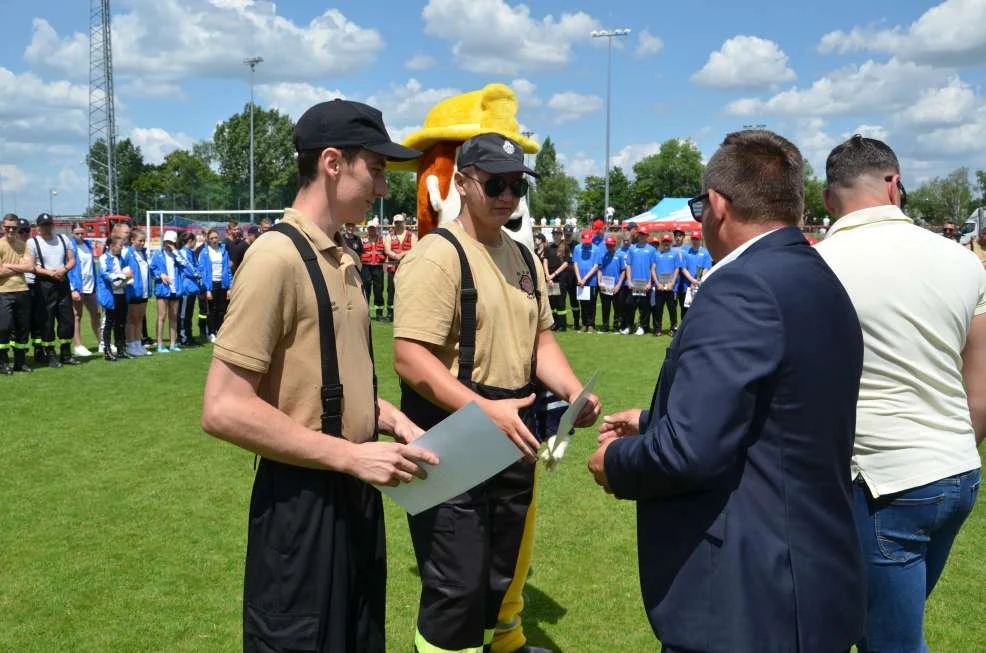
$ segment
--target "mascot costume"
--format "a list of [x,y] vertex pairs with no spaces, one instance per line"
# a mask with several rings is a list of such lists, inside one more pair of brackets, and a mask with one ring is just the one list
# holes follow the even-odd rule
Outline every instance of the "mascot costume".
[[[451,97],[436,104],[427,115],[422,129],[407,137],[402,145],[424,152],[420,158],[408,162],[388,164],[391,169],[417,172],[417,214],[418,238],[456,218],[460,209],[460,198],[453,185],[458,149],[465,140],[482,133],[497,132],[519,143],[526,154],[535,154],[540,146],[519,132],[516,95],[508,86],[496,83],[488,85],[482,89]],[[530,569],[537,503],[538,477],[536,473],[532,501],[527,514],[524,533],[513,581],[506,594],[500,609],[497,627],[491,647],[492,653],[512,653],[524,649],[526,643],[520,614],[524,605],[523,588]],[[511,237],[534,251],[532,222],[526,200],[522,197],[517,210],[503,229]]]

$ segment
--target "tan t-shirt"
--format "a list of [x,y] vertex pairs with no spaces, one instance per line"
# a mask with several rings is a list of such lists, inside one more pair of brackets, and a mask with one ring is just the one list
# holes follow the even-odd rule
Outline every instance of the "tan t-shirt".
[[[504,235],[498,248],[485,246],[467,234],[456,221],[446,225],[463,246],[478,294],[476,347],[473,382],[510,389],[520,388],[530,381],[530,365],[537,332],[551,327],[553,320],[548,303],[542,266],[535,264],[542,301],[539,309],[535,298],[533,280],[517,244]],[[395,276],[396,291],[394,337],[420,341],[434,345],[433,351],[454,376],[458,373],[458,339],[461,316],[460,293],[461,275],[459,259],[454,247],[441,236],[431,235],[421,239],[402,261]]]
[[[7,264],[20,264],[25,256],[26,250],[26,243],[17,239],[12,244],[8,242],[6,238],[0,235],[0,263]],[[14,273],[14,274],[0,277],[0,292],[4,293],[21,292],[27,291],[28,287],[23,273]]]
[[[214,356],[232,365],[263,374],[258,395],[299,423],[316,430],[321,429],[321,362],[316,299],[310,278],[298,251],[288,237],[276,232],[268,232],[257,239],[248,250],[234,278],[228,311],[216,342]],[[343,388],[343,437],[357,443],[374,439],[375,413],[372,380],[373,370],[368,348],[369,324],[368,307],[363,293],[356,253],[337,245],[301,212],[285,209],[284,221],[300,229],[319,255],[319,262],[331,299],[340,377]]]

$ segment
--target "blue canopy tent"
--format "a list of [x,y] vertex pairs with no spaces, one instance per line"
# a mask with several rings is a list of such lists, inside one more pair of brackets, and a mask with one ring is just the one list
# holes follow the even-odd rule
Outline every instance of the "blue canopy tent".
[[628,219],[627,222],[637,223],[646,222],[654,222],[664,220],[678,220],[687,221],[692,219],[687,203],[690,198],[669,197],[665,197],[654,206],[643,213]]

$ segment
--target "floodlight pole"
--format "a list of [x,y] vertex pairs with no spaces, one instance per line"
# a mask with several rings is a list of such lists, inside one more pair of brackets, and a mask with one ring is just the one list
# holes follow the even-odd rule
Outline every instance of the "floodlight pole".
[[[531,131],[524,131],[520,133],[529,140],[534,136],[535,132]],[[525,196],[525,200],[528,206],[528,211],[530,211],[530,202],[529,198],[530,190],[530,185],[529,183],[527,192]],[[527,154],[525,151],[524,155],[525,165],[527,165]]]
[[54,216],[53,205],[53,198],[58,194],[57,190],[53,188],[49,188],[49,214]]
[[607,38],[607,82],[606,113],[606,131],[605,154],[604,202],[603,213],[604,217],[609,207],[609,199],[610,181],[609,177],[610,163],[610,135],[611,113],[611,75],[612,43],[613,37],[620,37],[629,35],[631,30],[627,28],[612,30],[595,30],[590,34],[594,38]]
[[262,57],[253,57],[243,60],[250,68],[250,87],[251,91],[250,102],[250,148],[249,157],[250,191],[250,222],[253,223],[254,217],[252,212],[255,208],[254,164],[254,83],[255,69],[258,64],[263,62]]

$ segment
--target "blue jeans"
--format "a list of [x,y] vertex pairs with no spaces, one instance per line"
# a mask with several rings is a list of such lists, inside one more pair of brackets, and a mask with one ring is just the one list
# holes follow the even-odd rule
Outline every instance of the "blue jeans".
[[867,568],[868,610],[866,636],[858,645],[859,653],[925,653],[929,651],[923,636],[924,606],[943,570],[953,542],[961,526],[972,511],[981,481],[981,470],[977,469],[892,495],[872,499],[861,476],[854,483],[854,512]]

